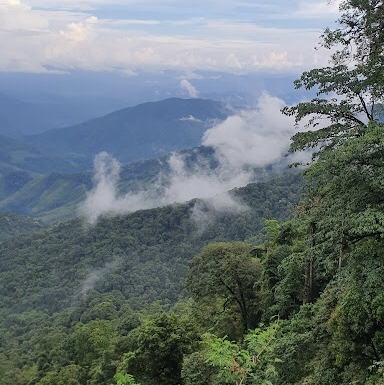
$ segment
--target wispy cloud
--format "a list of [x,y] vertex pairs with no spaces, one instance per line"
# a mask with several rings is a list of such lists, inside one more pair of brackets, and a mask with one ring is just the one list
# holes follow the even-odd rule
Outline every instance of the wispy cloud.
[[87,297],[90,291],[94,290],[100,282],[101,282],[110,274],[114,272],[118,269],[121,264],[121,258],[116,256],[115,256],[102,267],[98,268],[89,269],[84,279],[80,282],[79,287],[76,292],[74,296],[74,300],[82,300],[84,301]]
[[[89,193],[79,212],[92,224],[96,222],[100,214],[112,215],[128,213],[136,210],[161,206],[190,200],[194,198],[208,199],[208,203],[213,210],[238,210],[243,208],[229,196],[225,194],[228,190],[245,185],[254,180],[254,168],[277,162],[285,153],[289,145],[289,140],[294,131],[294,122],[292,118],[282,115],[279,110],[285,105],[283,101],[264,93],[254,109],[240,112],[230,117],[223,122],[206,131],[202,141],[203,145],[214,149],[216,166],[212,167],[209,159],[197,156],[192,166],[184,154],[174,153],[168,160],[169,172],[160,174],[156,182],[146,189],[135,193],[118,194],[119,173],[120,167],[116,160],[111,157],[106,153],[99,154],[95,159],[95,168],[94,187]],[[201,215],[201,208],[197,207],[195,216]]]
[[182,79],[180,82],[180,85],[181,89],[186,91],[191,98],[195,98],[198,97],[198,92],[196,88],[187,80],[186,79]]

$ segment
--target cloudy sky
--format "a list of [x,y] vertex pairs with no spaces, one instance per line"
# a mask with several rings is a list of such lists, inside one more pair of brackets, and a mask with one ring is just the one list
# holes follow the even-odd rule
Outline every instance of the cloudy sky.
[[317,45],[322,30],[328,26],[332,28],[338,15],[338,0],[244,0],[21,0],[0,0],[0,71],[41,72],[77,69],[97,71],[104,70],[118,70],[133,75],[137,69],[180,69],[190,71],[199,69],[242,73],[261,70],[272,70],[294,72],[326,63],[326,56],[312,49]]

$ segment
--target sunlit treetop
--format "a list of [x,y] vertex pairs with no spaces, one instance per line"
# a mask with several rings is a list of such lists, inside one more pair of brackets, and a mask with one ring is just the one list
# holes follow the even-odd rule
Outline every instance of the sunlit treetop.
[[317,148],[314,158],[325,149],[330,149],[340,145],[350,138],[359,137],[364,133],[369,121],[379,120],[382,111],[384,83],[384,56],[383,52],[384,42],[384,5],[382,1],[374,0],[345,0],[340,5],[340,15],[337,28],[333,30],[327,28],[321,36],[320,46],[330,51],[329,67],[317,68],[303,73],[299,79],[295,81],[295,88],[303,87],[308,90],[313,88],[317,89],[317,97],[308,102],[303,102],[291,107],[284,107],[283,113],[290,116],[294,116],[297,124],[304,123],[310,131],[298,133],[292,137],[291,151],[298,151],[310,148]]

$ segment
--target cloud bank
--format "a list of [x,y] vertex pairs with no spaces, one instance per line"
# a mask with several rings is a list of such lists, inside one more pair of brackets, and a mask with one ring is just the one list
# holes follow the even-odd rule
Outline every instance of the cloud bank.
[[16,71],[39,72],[81,70],[103,71],[117,70],[128,73],[140,69],[222,70],[229,72],[249,72],[262,69],[285,70],[300,70],[313,66],[316,60],[325,61],[321,64],[327,65],[326,58],[315,56],[312,48],[316,46],[322,30],[333,23],[337,16],[337,0],[328,5],[326,0],[296,0],[285,2],[276,0],[242,1],[241,6],[234,0],[220,2],[219,7],[216,0],[186,0],[182,2],[174,0],[118,1],[109,2],[105,0],[90,1],[56,0],[0,0],[0,44],[1,48],[0,71]]
[[216,167],[211,167],[207,159],[199,156],[191,167],[185,156],[175,152],[168,158],[169,173],[159,174],[157,181],[146,190],[133,193],[119,194],[118,189],[120,166],[118,162],[105,152],[98,154],[94,161],[94,187],[88,194],[80,209],[80,213],[89,223],[95,224],[100,215],[111,215],[124,214],[141,209],[147,209],[190,200],[194,198],[207,199],[212,208],[216,210],[238,210],[244,209],[228,195],[221,195],[234,188],[244,186],[254,180],[253,168],[267,165],[277,161],[285,154],[288,147],[290,138],[294,132],[294,123],[293,118],[282,115],[280,109],[286,104],[281,100],[264,93],[259,100],[255,109],[243,111],[230,117],[221,123],[207,130],[202,140],[202,145],[213,148],[216,155]]

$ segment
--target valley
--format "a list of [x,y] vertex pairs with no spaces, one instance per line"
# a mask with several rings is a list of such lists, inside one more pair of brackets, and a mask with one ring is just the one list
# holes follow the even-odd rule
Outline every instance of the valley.
[[[384,200],[383,48],[384,2],[369,0],[267,2],[200,2],[150,1],[129,3],[32,1],[28,4],[21,1],[5,1],[0,7],[2,53],[0,68],[0,385],[384,385]],[[310,49],[319,30],[323,31],[315,52]],[[327,29],[331,17],[337,20]]]

